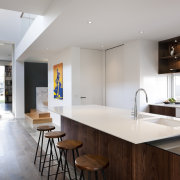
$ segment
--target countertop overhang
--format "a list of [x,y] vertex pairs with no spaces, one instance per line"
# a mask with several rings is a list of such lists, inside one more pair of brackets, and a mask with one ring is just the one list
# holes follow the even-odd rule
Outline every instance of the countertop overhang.
[[[159,140],[172,137],[179,136],[180,134],[180,127],[171,127],[153,123],[140,119],[135,121],[131,115],[131,111],[126,109],[122,109],[96,105],[84,105],[82,106],[57,107],[49,107],[49,110],[80,123],[101,131],[135,144],[145,143],[147,142]],[[159,118],[164,117],[168,119],[176,120],[180,121],[180,118],[176,118],[165,116],[157,115],[149,113],[141,113],[141,114]]]

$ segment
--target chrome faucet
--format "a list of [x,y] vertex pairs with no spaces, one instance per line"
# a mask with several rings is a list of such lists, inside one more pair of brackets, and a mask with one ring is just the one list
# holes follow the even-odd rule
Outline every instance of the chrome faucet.
[[137,111],[137,96],[138,92],[143,91],[145,93],[146,99],[147,104],[148,102],[148,97],[146,92],[145,89],[141,88],[137,90],[135,94],[135,98],[134,109],[134,119],[137,120],[137,114],[138,116]]

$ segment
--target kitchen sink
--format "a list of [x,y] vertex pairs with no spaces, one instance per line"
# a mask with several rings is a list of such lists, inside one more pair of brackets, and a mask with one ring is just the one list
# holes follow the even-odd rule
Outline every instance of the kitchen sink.
[[172,127],[180,127],[180,121],[167,119],[163,118],[154,118],[152,119],[148,119],[144,120],[149,122],[158,124]]

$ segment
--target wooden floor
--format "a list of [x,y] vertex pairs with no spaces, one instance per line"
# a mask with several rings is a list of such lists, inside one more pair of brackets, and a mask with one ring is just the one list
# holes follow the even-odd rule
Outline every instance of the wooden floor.
[[[37,144],[35,141],[21,125],[18,121],[12,120],[1,120],[0,123],[0,180],[43,180],[48,178],[45,176],[41,176],[38,170],[38,164],[34,165],[33,160],[34,162],[34,155]],[[46,174],[47,172],[45,169],[44,173]],[[54,179],[53,175],[50,179]],[[60,180],[63,177],[59,177]]]

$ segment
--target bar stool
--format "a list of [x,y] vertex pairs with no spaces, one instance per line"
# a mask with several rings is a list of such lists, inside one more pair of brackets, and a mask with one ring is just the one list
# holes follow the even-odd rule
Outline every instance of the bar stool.
[[[51,126],[45,125],[47,126],[39,126],[38,125],[37,130],[40,131],[38,142],[35,155],[34,164],[36,163],[36,158],[39,157],[40,157],[39,167],[39,171],[41,171],[41,162],[42,164],[41,160],[43,155],[42,154],[43,146],[44,132],[47,131],[49,132],[50,131],[55,129],[55,126]],[[41,140],[41,145],[40,156],[37,156],[38,151],[40,142]]]
[[[63,168],[62,158],[62,154],[60,151],[60,157],[58,161],[58,157],[54,141],[55,138],[59,139],[58,140],[58,142],[62,141],[62,137],[66,136],[65,135],[65,133],[60,131],[52,131],[47,133],[46,132],[45,137],[48,138],[47,148],[46,149],[45,156],[42,168],[41,175],[43,175],[43,172],[44,168],[47,168],[48,167],[48,180],[49,180],[49,177],[53,175],[57,175],[55,174],[50,174],[50,168],[53,166],[55,166],[59,164],[53,165],[51,165],[51,161],[57,160],[57,162],[61,161],[60,162],[62,166],[62,170]],[[46,161],[46,159],[47,155],[48,151],[50,145],[50,157],[49,161]],[[53,147],[56,155],[56,159],[53,159]],[[45,162],[49,162],[49,166],[47,166],[45,167]]]
[[[56,146],[63,151],[65,159],[64,166],[63,176],[63,180],[65,180],[65,175],[67,171],[69,175],[69,179],[71,180],[72,179],[70,173],[68,164],[67,160],[67,156],[68,150],[71,150],[72,151],[73,161],[74,170],[75,178],[77,180],[77,175],[75,163],[75,150],[78,158],[79,154],[78,150],[81,146],[82,148],[83,143],[79,141],[73,140],[65,140],[61,142],[58,142]],[[55,179],[56,180],[59,173],[58,174],[60,165],[60,161],[59,159],[58,166]],[[66,172],[66,168],[67,166],[67,170]]]
[[98,180],[98,171],[101,171],[103,179],[103,180],[107,179],[105,178],[104,169],[109,165],[109,161],[105,158],[101,156],[93,155],[87,154],[89,155],[84,155],[79,157],[75,160],[75,164],[81,171],[80,176],[80,180],[85,180],[84,177],[84,172],[83,172],[84,170],[88,171],[88,180],[92,179],[91,178],[91,172],[94,172],[95,174],[95,179]]

